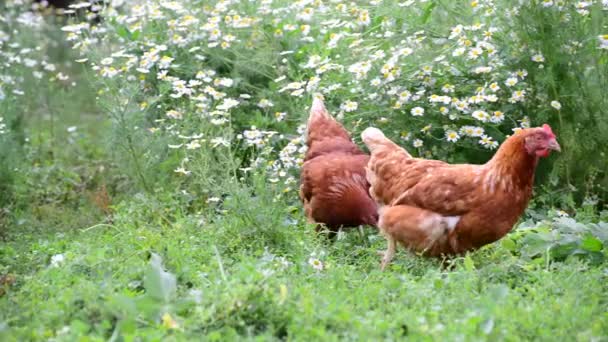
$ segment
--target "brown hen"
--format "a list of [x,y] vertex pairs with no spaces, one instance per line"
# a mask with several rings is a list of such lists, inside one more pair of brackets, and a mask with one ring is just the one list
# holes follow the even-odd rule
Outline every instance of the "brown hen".
[[547,157],[551,150],[561,151],[550,126],[541,127],[525,129],[518,132],[505,141],[491,160],[483,165],[459,164],[452,165],[441,161],[413,158],[409,153],[386,138],[382,132],[375,128],[368,128],[362,134],[363,141],[371,151],[371,158],[368,165],[367,178],[371,184],[370,193],[380,206],[379,228],[388,241],[388,247],[382,262],[382,269],[393,259],[397,241],[411,250],[432,256],[459,254],[496,241],[508,233],[524,211],[531,197],[535,170],[540,157]]
[[366,179],[365,168],[369,160],[369,156],[359,149],[352,141],[349,134],[326,110],[322,100],[314,98],[307,126],[307,150],[302,168],[300,194],[306,216],[310,222],[324,224],[332,233],[343,227],[350,227],[362,225],[376,225],[378,216],[376,203],[372,200],[369,194],[369,184]]

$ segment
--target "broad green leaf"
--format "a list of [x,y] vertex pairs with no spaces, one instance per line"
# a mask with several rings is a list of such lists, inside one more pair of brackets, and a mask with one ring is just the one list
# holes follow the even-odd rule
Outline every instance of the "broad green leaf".
[[524,237],[522,244],[522,254],[529,257],[533,257],[543,255],[553,244],[549,239],[548,241],[546,234],[536,233],[531,233]]
[[503,239],[501,243],[504,248],[510,251],[515,251],[517,248],[517,246],[513,239],[507,237]]
[[603,246],[602,242],[598,239],[592,235],[588,235],[583,238],[583,239],[581,243],[581,247],[586,250],[589,251],[594,252],[598,252],[602,250]]
[[577,243],[575,242],[571,242],[569,243],[562,243],[552,246],[550,250],[550,254],[553,259],[562,260],[566,259],[569,256],[575,251],[577,247]]
[[604,222],[600,222],[596,224],[590,224],[590,233],[601,241],[605,242],[604,243],[608,242],[608,223]]
[[114,314],[120,317],[124,317],[133,316],[137,314],[136,304],[134,299],[123,294],[117,294],[109,299],[109,303],[110,307],[114,310]]
[[579,233],[583,232],[587,230],[587,227],[583,224],[570,217],[561,217],[555,220],[556,227],[560,229],[561,231],[570,232],[574,232]]
[[160,301],[167,302],[174,298],[177,289],[176,278],[174,275],[168,272],[164,271],[162,264],[162,260],[160,256],[154,253],[152,253],[149,266],[146,272],[144,280],[144,286],[148,295]]

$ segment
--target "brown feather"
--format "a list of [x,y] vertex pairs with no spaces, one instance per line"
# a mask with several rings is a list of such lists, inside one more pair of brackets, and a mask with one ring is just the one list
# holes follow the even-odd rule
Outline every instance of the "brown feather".
[[370,193],[379,203],[388,207],[381,209],[379,227],[390,241],[395,240],[413,250],[435,256],[446,254],[459,254],[498,240],[508,233],[524,211],[531,197],[535,171],[539,156],[528,152],[524,146],[531,135],[538,135],[539,127],[517,133],[505,141],[491,160],[483,165],[459,164],[452,165],[441,161],[413,158],[402,149],[390,141],[378,130],[368,129],[362,135],[372,154],[368,167],[367,177],[371,184]]
[[366,179],[365,167],[370,158],[353,143],[347,131],[336,120],[331,117],[320,100],[316,99],[313,103],[307,129],[307,142],[308,148],[302,169],[301,178],[300,197],[303,203],[305,214],[310,222],[325,224],[331,230],[336,230],[342,227],[348,227],[362,225],[377,225],[377,208],[376,204],[369,195],[369,184]]

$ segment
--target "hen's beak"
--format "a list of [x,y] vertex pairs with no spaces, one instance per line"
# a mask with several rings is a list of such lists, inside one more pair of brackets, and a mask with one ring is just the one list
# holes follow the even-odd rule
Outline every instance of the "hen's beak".
[[556,139],[551,139],[547,147],[549,148],[547,149],[553,150],[559,152],[561,152],[561,148]]

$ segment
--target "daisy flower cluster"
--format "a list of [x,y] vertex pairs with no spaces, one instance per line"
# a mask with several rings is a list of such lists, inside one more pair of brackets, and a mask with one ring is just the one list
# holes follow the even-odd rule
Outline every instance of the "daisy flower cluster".
[[11,98],[22,98],[30,94],[27,84],[41,84],[51,82],[58,83],[62,85],[71,85],[68,75],[61,71],[59,66],[50,62],[46,52],[50,47],[51,40],[47,33],[52,29],[45,19],[46,8],[44,4],[40,4],[14,0],[6,3],[0,7],[0,52],[0,101],[7,100]]
[[53,51],[59,48],[58,42],[53,38],[58,29],[54,26],[52,17],[53,13],[46,2],[35,3],[30,0],[8,0],[0,4],[0,107],[2,111],[0,118],[0,136],[8,133],[13,124],[24,121],[18,118],[27,114],[26,108],[37,105],[35,101],[44,98],[38,94],[42,89],[51,91],[76,85],[68,75],[71,61],[60,65],[52,62]]
[[[374,1],[365,4],[338,0],[326,1],[301,0],[293,1],[266,0],[252,3],[233,0],[198,2],[159,0],[127,0],[111,2],[99,9],[88,3],[75,4],[78,8],[103,17],[101,22],[73,22],[63,28],[68,39],[82,56],[77,60],[88,65],[96,74],[101,92],[136,84],[141,91],[137,95],[140,111],[147,113],[149,135],[167,135],[171,141],[168,147],[183,157],[175,172],[182,176],[192,175],[191,163],[201,149],[253,150],[251,158],[242,165],[244,170],[263,169],[269,173],[271,183],[280,184],[286,192],[292,190],[305,148],[303,123],[313,95],[320,92],[327,100],[328,108],[355,133],[367,125],[376,125],[424,156],[444,157],[457,146],[470,149],[493,150],[512,132],[529,126],[533,118],[526,116],[529,102],[536,99],[529,78],[530,68],[543,68],[549,57],[517,40],[510,28],[520,9],[529,3],[486,0],[459,2],[459,12],[421,0],[392,2]],[[589,16],[593,2],[542,1],[535,5],[545,10],[574,10],[580,17]],[[545,98],[546,107],[558,109],[559,98]],[[524,68],[511,62],[523,54],[528,62]],[[606,36],[599,36],[599,49],[608,48]],[[570,48],[576,49],[577,43],[573,41]]]

